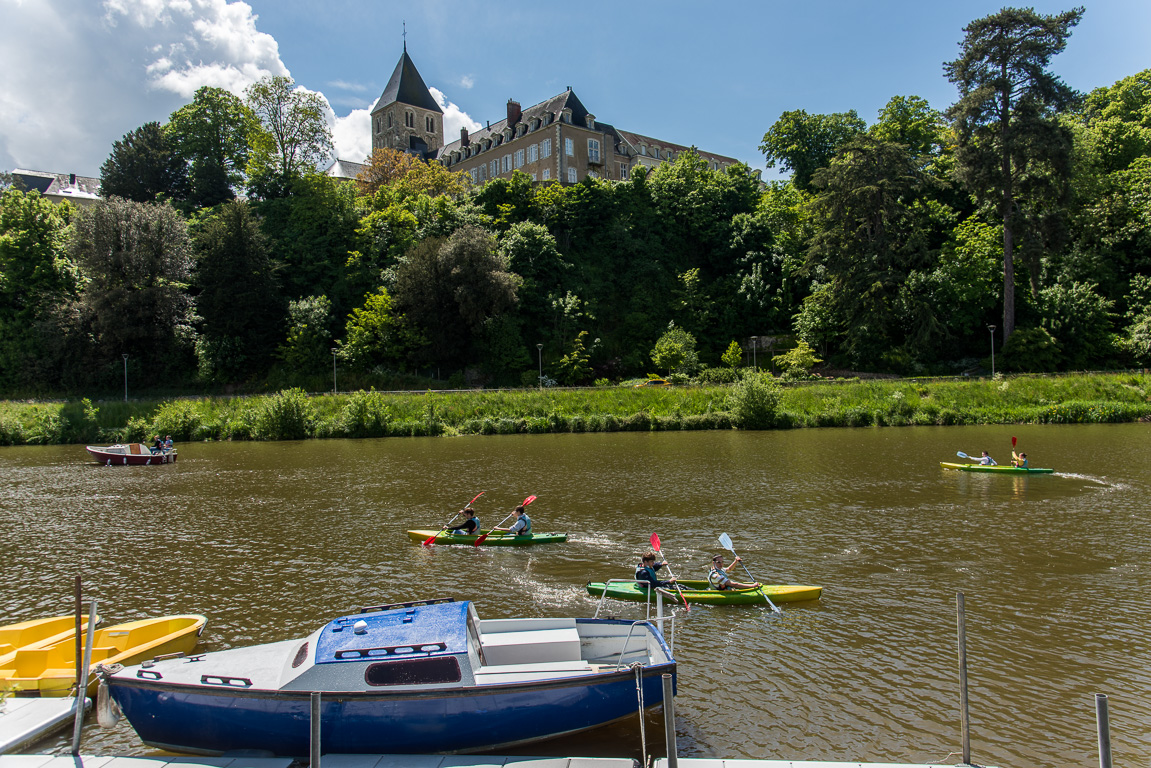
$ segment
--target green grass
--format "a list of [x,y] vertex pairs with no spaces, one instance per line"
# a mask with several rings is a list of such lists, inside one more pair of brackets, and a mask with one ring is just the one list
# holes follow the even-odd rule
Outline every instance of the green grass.
[[[0,445],[146,441],[152,434],[171,435],[176,441],[237,439],[252,440],[319,438],[716,429],[738,428],[742,420],[730,386],[654,388],[613,387],[410,393],[359,392],[308,397],[301,389],[248,397],[93,402],[83,401],[51,402],[0,401]],[[965,381],[879,380],[785,385],[780,388],[770,423],[776,428],[932,425],[1125,422],[1151,417],[1151,377],[1137,374],[1092,374]]]

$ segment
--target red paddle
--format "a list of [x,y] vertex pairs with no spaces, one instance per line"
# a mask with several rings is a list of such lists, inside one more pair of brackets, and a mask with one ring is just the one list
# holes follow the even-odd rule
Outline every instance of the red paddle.
[[[650,544],[655,551],[662,556],[660,540],[657,533],[653,532],[650,538]],[[690,612],[690,607],[685,598],[677,580],[676,589],[679,594],[687,612]],[[671,577],[675,579],[674,574],[671,573],[670,566],[668,566],[668,572]]]
[[[483,534],[474,542],[473,546],[479,547],[494,530],[494,528]],[[537,497],[534,495],[529,495],[523,502],[521,506],[525,507],[531,504]],[[513,513],[508,515],[500,524],[501,525],[514,515],[514,509]]]
[[[424,541],[422,542],[422,546],[430,546],[438,536],[445,531],[458,516],[460,512],[457,512],[439,531]],[[486,491],[482,491],[465,505],[464,509],[466,509],[472,505],[479,497],[483,495]]]

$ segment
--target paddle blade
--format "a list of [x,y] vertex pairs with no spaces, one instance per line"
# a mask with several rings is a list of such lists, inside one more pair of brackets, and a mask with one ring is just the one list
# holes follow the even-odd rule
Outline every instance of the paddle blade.
[[474,497],[471,501],[469,501],[465,507],[469,507],[479,498],[486,493],[486,491],[482,491]]
[[530,495],[523,501],[522,506],[527,506],[536,500],[537,496],[533,495]]
[[1017,442],[1017,438],[1016,436],[1012,436],[1011,441],[1013,450],[1016,446]]
[[660,540],[657,533],[653,532],[649,540],[652,548],[657,552],[659,552],[661,548]]
[[734,552],[733,544],[730,538],[727,533],[722,533],[719,538],[719,542],[723,548],[728,550]]
[[437,532],[424,541],[422,542],[422,546],[430,546],[441,532]]
[[487,531],[489,532],[483,534],[479,537],[476,540],[473,544],[473,546],[477,547],[481,545],[486,539],[490,535],[491,531]]
[[961,451],[957,451],[957,454],[956,454],[959,458],[968,459],[970,458],[967,454]]

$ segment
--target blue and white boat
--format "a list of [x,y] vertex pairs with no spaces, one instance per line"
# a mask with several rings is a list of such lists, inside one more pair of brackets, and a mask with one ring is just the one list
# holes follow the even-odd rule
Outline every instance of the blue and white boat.
[[676,664],[659,628],[648,622],[607,619],[543,618],[480,620],[471,602],[434,600],[361,609],[357,614],[337,618],[305,638],[152,662],[102,673],[102,684],[146,744],[166,750],[210,756],[245,749],[281,756],[305,756],[309,752],[311,692],[321,692],[321,742],[324,753],[464,753],[512,747],[594,728],[638,713],[640,697],[646,708],[662,704],[662,674],[675,674]]

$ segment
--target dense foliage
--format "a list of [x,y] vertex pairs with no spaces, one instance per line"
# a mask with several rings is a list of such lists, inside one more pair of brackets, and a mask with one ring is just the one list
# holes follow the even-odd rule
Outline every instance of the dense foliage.
[[[637,165],[627,180],[536,183],[521,173],[474,188],[465,177],[397,152],[377,150],[361,180],[342,182],[311,170],[331,142],[313,98],[284,78],[270,78],[241,97],[204,87],[163,126],[146,124],[117,141],[104,167],[107,199],[81,212],[11,188],[0,194],[0,389],[9,394],[118,392],[126,371],[134,387],[326,390],[338,374],[346,387],[579,384],[658,374],[738,384],[734,421],[759,424],[770,411],[771,391],[740,376],[739,367],[777,365],[796,379],[812,375],[811,366],[909,374],[987,371],[993,348],[997,371],[1043,371],[1151,364],[1151,69],[1080,96],[1047,71],[1083,14],[1081,8],[1052,16],[1008,8],[966,27],[960,57],[944,67],[958,88],[957,102],[942,112],[915,95],[894,95],[870,125],[852,110],[823,115],[791,110],[765,132],[761,148],[769,162],[794,172],[790,181],[761,184],[746,165],[716,171],[693,150],[651,170]],[[366,416],[367,400],[346,418],[363,433],[384,428]],[[1025,269],[1027,290],[1015,293],[1016,264]],[[298,413],[285,435],[313,423]]]

